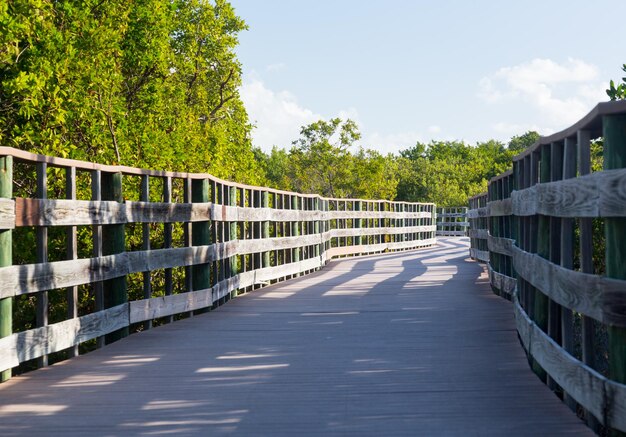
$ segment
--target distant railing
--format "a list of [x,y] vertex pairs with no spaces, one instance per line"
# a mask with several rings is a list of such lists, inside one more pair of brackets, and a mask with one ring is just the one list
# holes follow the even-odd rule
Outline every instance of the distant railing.
[[466,236],[469,223],[467,220],[467,207],[449,207],[447,208],[437,208],[437,221],[436,223],[437,227],[436,236]]
[[469,209],[467,213],[469,225],[468,234],[470,238],[470,257],[475,260],[488,263],[489,259],[489,255],[487,242],[488,234],[488,221],[487,198],[487,193],[483,193],[470,198],[469,201]]
[[[38,359],[40,367],[47,364],[48,355],[64,350],[69,357],[77,354],[79,344],[96,338],[99,347],[129,334],[129,327],[149,329],[156,318],[168,323],[176,316],[209,309],[243,292],[320,269],[333,257],[410,249],[431,246],[435,243],[435,204],[345,199],[331,199],[227,182],[210,175],[146,170],[127,167],[109,166],[33,154],[9,148],[0,148],[0,368],[4,380],[11,376],[11,369],[26,361]],[[12,303],[20,304],[19,296],[28,296],[36,300],[36,319],[32,328],[19,332],[12,331]],[[34,262],[15,266],[12,248],[18,243],[11,238],[18,229],[34,229]],[[12,198],[17,183],[12,173],[31,176],[19,182],[19,191],[34,181],[32,196]],[[67,311],[55,320],[49,318],[49,300],[62,301]],[[80,297],[93,296],[93,304],[79,306]],[[140,291],[129,297],[129,283]]]
[[[490,180],[488,193],[470,199],[470,218],[471,256],[487,262],[492,286],[499,295],[512,296],[518,332],[533,369],[555,391],[562,392],[566,403],[574,410],[578,404],[584,409],[587,422],[595,429],[598,425],[626,432],[626,101],[600,103],[588,115],[568,129],[540,140],[513,160],[513,170]],[[601,137],[603,143],[596,143],[598,161],[603,160],[603,170],[591,172],[591,140]],[[483,218],[489,218],[487,236],[485,230]],[[485,237],[488,245],[488,254],[483,253]]]

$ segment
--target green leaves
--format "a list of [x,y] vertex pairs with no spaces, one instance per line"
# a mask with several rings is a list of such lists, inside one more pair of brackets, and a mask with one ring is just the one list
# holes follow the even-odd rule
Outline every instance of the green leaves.
[[[609,87],[606,91],[607,94],[612,101],[617,100],[622,100],[626,99],[626,77],[622,77],[622,82],[616,85],[614,81],[610,79]],[[623,64],[622,69],[626,73],[626,64]]]
[[181,0],[85,1],[13,0],[0,4],[0,144],[41,153],[107,163],[120,163],[131,166],[214,173],[218,176],[248,182],[259,181],[262,176],[254,159],[250,139],[250,125],[238,92],[241,81],[241,67],[234,53],[239,34],[246,26],[227,1]]
[[468,197],[486,190],[488,179],[506,170],[510,165],[510,160],[514,152],[505,148],[502,143],[492,140],[472,146],[461,142],[432,142],[428,145],[417,143],[414,147],[400,152],[399,165],[399,182],[397,190],[396,200],[434,202],[443,207],[466,205]]
[[374,199],[393,199],[398,181],[396,158],[391,155],[384,156],[373,150],[359,148],[355,153],[351,149],[361,136],[355,121],[335,118],[328,121],[321,120],[302,127],[299,139],[293,142],[293,146],[289,151],[275,147],[267,155],[259,149],[254,150],[255,157],[262,165],[267,178],[267,184],[275,188],[306,193],[315,193],[328,197],[340,197]]

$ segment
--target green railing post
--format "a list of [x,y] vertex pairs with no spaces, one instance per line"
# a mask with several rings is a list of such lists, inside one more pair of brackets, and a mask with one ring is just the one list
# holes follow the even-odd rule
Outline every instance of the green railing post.
[[[537,254],[543,258],[550,259],[550,218],[540,214],[538,218],[537,245]],[[541,330],[548,333],[548,328],[549,298],[539,289],[535,290],[534,311],[534,321]],[[539,179],[541,183],[545,183],[550,182],[551,156],[550,144],[541,146],[540,169]],[[547,375],[537,362],[533,360],[533,369],[545,383]]]
[[[230,257],[230,276],[233,277],[238,275],[239,269],[238,263],[238,259],[237,255]],[[236,187],[231,186],[229,189],[229,205],[233,208],[237,208],[237,191],[238,191]],[[230,242],[238,239],[238,221],[230,221]],[[233,290],[231,293],[231,297],[236,297],[238,290]]]
[[[606,255],[606,276],[622,280],[626,279],[626,230],[626,217],[611,217],[605,219]],[[626,114],[603,116],[604,156],[604,170],[621,169],[626,167]],[[608,329],[609,345],[608,349],[609,365],[609,374],[611,379],[620,383],[626,383],[626,329],[609,325]],[[618,311],[619,307],[613,310]]]
[[[299,227],[300,222],[296,220],[296,221],[292,222],[292,236],[300,236],[300,232]],[[293,210],[300,210],[300,201],[297,195],[292,196],[292,201],[291,206]],[[300,248],[296,247],[293,251],[293,262],[300,262]],[[295,275],[299,277],[299,274]]]
[[[210,288],[210,263],[205,263],[193,265],[191,269],[191,284],[193,290],[202,290]],[[207,221],[203,221],[193,222],[191,227],[192,229],[191,234],[192,246],[205,246],[211,244],[210,222],[207,217]],[[209,203],[209,179],[194,179],[191,183],[191,203]]]
[[[13,168],[13,158],[9,156],[0,157],[0,198],[12,198],[13,176],[12,178]],[[6,337],[12,335],[12,316],[13,298],[8,298],[0,299],[0,338]],[[0,230],[0,267],[8,266],[12,265],[12,230]],[[0,373],[0,383],[8,380],[11,376],[11,368]]]
[[[362,210],[362,202],[358,200],[355,200],[353,206],[354,204],[354,211],[359,212]],[[358,229],[362,227],[362,219],[360,218],[355,218],[354,221],[354,228]],[[356,235],[354,239],[354,245],[361,245],[362,243],[362,239],[360,235]]]
[[[261,238],[270,238],[270,221],[263,221],[262,225],[262,229]],[[269,191],[262,191],[261,196],[262,194],[262,208],[269,208]],[[263,265],[259,267],[270,267],[270,251],[263,252],[262,264]]]
[[[102,252],[104,256],[122,253],[125,251],[125,224],[115,224],[113,225],[107,225],[102,227]],[[127,302],[127,280],[125,276],[103,281],[104,299],[104,308],[110,308]],[[103,172],[101,176],[101,193],[103,201],[115,201],[123,204],[122,179],[122,173],[107,173]],[[105,336],[105,344],[109,344],[129,335],[129,330],[128,326],[111,333]]]
[[[320,202],[320,199],[318,197],[314,198],[314,204],[313,208],[315,212],[319,212],[323,209],[320,204],[324,202]],[[319,236],[321,231],[320,228],[320,221],[316,220],[315,222],[314,220],[314,233],[318,236]],[[315,247],[314,252],[314,256],[319,258],[320,254],[320,244],[316,244]]]

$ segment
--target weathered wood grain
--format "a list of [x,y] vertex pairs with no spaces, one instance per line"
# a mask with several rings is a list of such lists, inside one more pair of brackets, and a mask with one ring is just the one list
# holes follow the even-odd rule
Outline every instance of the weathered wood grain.
[[350,246],[344,246],[331,248],[326,252],[329,259],[340,256],[363,254],[376,253],[384,252],[390,250],[396,250],[428,247],[436,244],[436,239],[434,238],[423,240],[418,240],[399,242],[393,242],[373,244],[366,244]]
[[516,326],[518,333],[522,346],[526,351],[528,355],[532,354],[531,346],[531,342],[532,322],[523,309],[519,303],[518,299],[514,297],[513,300],[513,310]]
[[206,258],[217,249],[210,247],[204,247],[182,248],[135,252],[131,252],[92,258],[52,262],[44,264],[17,265],[0,268],[0,281],[3,285],[0,291],[0,297],[7,297],[47,290],[74,286],[111,279],[135,272],[141,272],[155,269],[191,265]]
[[515,215],[524,216],[539,214],[558,217],[626,217],[626,168],[596,172],[586,175],[554,182],[543,183],[512,193],[512,210]]
[[549,375],[571,396],[604,424],[626,432],[626,386],[607,379],[569,354],[535,324],[528,317],[517,301],[515,300],[514,307],[516,322],[520,337],[525,348]]
[[126,223],[126,205],[113,201],[89,201],[58,199],[34,199],[16,198],[16,226],[52,226],[103,225]]
[[489,216],[489,211],[488,207],[480,207],[482,208],[472,209],[468,210],[467,214],[467,218],[470,219],[480,218]]
[[463,231],[457,231],[441,230],[437,230],[436,233],[439,236],[465,236],[467,232]]
[[38,199],[18,198],[14,201],[9,199],[0,199],[0,229],[9,228],[13,226],[62,226],[103,225],[133,223],[160,223],[214,221],[232,222],[237,221],[268,221],[277,222],[316,221],[334,219],[408,218],[429,218],[431,213],[427,212],[339,211],[316,211],[242,207],[216,204],[210,202],[188,203],[129,202],[121,203],[110,201],[92,201],[61,199]]
[[0,369],[5,370],[10,369],[16,367],[20,364],[20,360],[18,355],[17,338],[17,334],[12,334],[2,338],[0,338]]
[[500,200],[496,200],[489,202],[487,207],[489,216],[499,217],[500,216],[508,216],[512,214],[512,202],[510,198]]
[[[227,259],[237,255],[263,252],[272,250],[289,249],[318,244],[328,241],[336,231],[351,234],[359,230],[335,230],[319,235],[313,235],[247,240],[237,240],[211,245],[129,252],[93,258],[14,266],[0,268],[0,282],[3,286],[0,290],[0,298],[32,293],[42,291],[79,285],[116,278],[132,273],[187,266]],[[427,227],[389,228],[388,233],[408,233],[434,230],[433,226]],[[380,235],[379,228],[362,228],[363,235]],[[407,245],[395,244],[392,248],[421,247],[422,243],[407,242]],[[428,239],[426,245],[433,244]]]
[[484,262],[489,262],[489,252],[480,250],[474,248],[470,248],[470,257],[478,260]]
[[446,212],[444,213],[437,212],[437,217],[440,218],[444,218],[442,217],[449,218],[463,218],[467,216],[467,213],[465,212],[451,213]]
[[486,239],[489,237],[489,233],[487,229],[469,229],[468,232],[468,236],[471,238],[482,239]]
[[432,213],[427,211],[417,212],[371,211],[346,211],[342,210],[338,211],[327,211],[327,219],[383,219],[387,218],[391,219],[408,218],[428,218],[432,217]]
[[416,240],[396,242],[391,242],[387,243],[388,249],[391,250],[402,250],[432,246],[436,244],[436,238],[431,238],[427,239],[421,240]]
[[0,198],[0,229],[11,229],[15,228],[15,201],[11,199]]
[[213,292],[213,288],[198,290],[188,292],[157,297],[129,302],[130,312],[130,323],[136,323],[200,309],[210,307],[214,303]]
[[18,333],[13,334],[0,340],[0,369],[4,370],[16,366],[21,362],[31,360],[52,353],[61,351],[85,341],[105,335],[127,326],[129,322],[129,309],[127,303],[108,309],[65,321]]
[[389,249],[388,243],[381,243],[377,244],[366,244],[351,246],[347,246],[335,247],[328,249],[327,254],[329,258],[333,258],[343,256],[359,254],[374,253],[378,253],[386,251]]
[[283,222],[288,221],[292,222],[299,221],[313,221],[325,219],[325,213],[321,211],[310,211],[282,209],[245,207],[213,204],[211,220],[231,222],[236,221],[262,221]]
[[423,232],[434,232],[436,228],[432,226],[417,226],[395,227],[378,227],[368,228],[346,229],[334,229],[330,231],[331,237],[345,237],[354,236],[377,235],[386,235],[399,234]]
[[494,252],[508,256],[512,256],[513,250],[514,240],[508,238],[500,237],[494,237],[490,235],[488,237],[488,246],[490,251]]
[[607,423],[611,427],[626,432],[626,385],[607,379],[605,382],[605,390],[607,402],[610,406],[606,410]]
[[440,222],[436,222],[436,225],[439,226],[453,226],[468,227],[470,226],[469,222],[454,222],[442,221]]
[[510,296],[515,292],[517,285],[517,279],[513,278],[498,272],[493,269],[490,264],[487,264],[490,279],[490,283],[501,291],[505,293]]
[[230,244],[236,247],[236,254],[247,254],[263,252],[271,250],[276,250],[291,249],[318,244],[328,241],[333,236],[331,232],[321,234],[315,234],[299,236],[281,237],[261,239],[243,240],[239,240]]
[[626,306],[626,281],[571,270],[555,264],[535,254],[531,254],[513,246],[513,262],[516,272],[523,278],[559,304],[604,323],[620,326],[626,326],[626,314],[623,310]]
[[324,213],[320,211],[306,211],[280,210],[268,208],[256,208],[225,206],[209,202],[185,203],[127,202],[123,204],[110,201],[96,201],[31,199],[17,198],[16,203],[16,218],[17,226],[58,226],[81,225],[101,225],[131,223],[147,223],[151,222],[158,223],[214,221],[310,221],[323,219]]
[[604,396],[604,378],[583,364],[564,352],[553,340],[539,329],[528,317],[516,301],[514,307],[518,329],[522,341],[527,341],[524,345],[526,349],[544,370],[578,402],[597,417],[602,418],[603,414],[602,407]]
[[166,296],[140,300],[130,302],[130,323],[136,323],[152,319],[209,307],[224,296],[235,290],[255,285],[263,285],[273,280],[300,273],[320,268],[326,263],[326,255],[301,261],[239,273],[239,274],[221,281],[211,288]]
[[310,270],[316,269],[322,266],[326,263],[327,255],[324,255],[278,266],[267,267],[246,273],[248,280],[245,276],[241,279],[247,281],[254,281],[251,283],[261,283],[270,281]]

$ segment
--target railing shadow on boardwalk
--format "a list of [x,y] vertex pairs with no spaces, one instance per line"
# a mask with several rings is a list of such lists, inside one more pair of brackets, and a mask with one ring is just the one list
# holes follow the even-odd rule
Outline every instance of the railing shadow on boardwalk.
[[[462,261],[467,257],[467,243],[447,240],[440,248],[341,260],[318,272],[259,290],[210,313],[135,335],[93,353],[17,378],[0,386],[0,434],[6,435],[64,434],[86,432],[97,435],[146,434],[197,434],[240,433],[246,435],[336,434],[351,432],[372,435],[446,431],[467,436],[467,422],[493,436],[520,424],[507,424],[506,412],[514,408],[524,415],[524,404],[550,409],[543,396],[514,394],[521,399],[498,400],[476,394],[505,381],[503,393],[511,388],[510,372],[518,373],[523,363],[521,348],[512,344],[517,360],[507,358],[499,369],[488,370],[467,352],[478,346],[496,352],[506,339],[514,337],[512,322],[504,329],[489,326],[504,315],[470,318],[475,310],[486,316],[486,310],[467,308],[468,298],[490,301],[489,308],[505,304],[487,291],[485,274],[476,264]],[[476,295],[470,285],[479,282],[484,290]]]
[[[439,287],[457,273],[455,268],[440,268],[434,281],[414,282],[432,266],[445,266],[447,259],[467,254],[467,245],[450,242],[444,251],[440,248],[348,260],[341,263],[332,263],[322,271],[260,290],[217,311],[166,327],[132,336],[103,350],[17,378],[1,386],[0,427],[2,435],[21,435],[42,430],[60,432],[76,430],[76,424],[58,419],[78,413],[87,422],[97,423],[105,417],[105,422],[114,423],[119,412],[113,404],[105,410],[92,410],[88,403],[98,399],[105,399],[113,392],[126,392],[127,401],[141,407],[136,411],[137,421],[124,422],[116,432],[137,430],[182,433],[210,426],[225,430],[236,427],[250,412],[243,409],[220,409],[218,392],[242,386],[261,386],[297,364],[306,364],[306,359],[297,358],[298,363],[292,363],[294,344],[281,344],[280,332],[295,329],[308,338],[349,330],[357,337],[364,327],[359,325],[355,316],[364,311],[373,312],[379,311],[376,304],[387,298],[389,287],[414,291],[418,288]],[[214,337],[228,337],[228,318],[236,322],[237,330],[247,330],[245,320],[260,317],[253,309],[259,301],[286,301],[299,299],[298,310],[283,326],[265,326],[262,332],[252,330],[249,335],[258,339],[243,347],[235,347]],[[189,347],[177,344],[171,351],[159,348],[160,339],[181,330],[188,331],[189,337],[202,336],[194,326],[198,324],[206,324],[206,336],[214,338],[214,357],[204,357],[199,363],[187,363],[181,357]],[[378,379],[382,373],[398,372],[382,353],[378,356],[353,357],[353,369],[346,374],[359,379]],[[162,367],[170,367],[169,378],[180,378],[177,384],[189,385],[190,397],[172,399],[158,389]],[[375,277],[357,285],[358,279],[375,274],[377,264],[393,263],[402,260],[390,277],[379,281]],[[392,323],[405,325],[429,323],[421,316],[396,317],[397,310],[382,310]],[[134,402],[133,386],[154,378],[154,391],[148,400],[141,391],[142,400]],[[341,379],[347,375],[333,375],[330,369],[327,379],[336,380],[335,390],[350,391],[350,383]],[[421,314],[434,308],[401,308],[404,312]],[[216,393],[210,401],[191,388],[201,386],[204,393]],[[123,343],[135,343],[129,348],[136,353],[117,353],[116,348],[126,349]],[[74,374],[70,368],[86,364],[89,370]],[[276,304],[271,312],[282,313],[284,305]],[[29,390],[29,383],[37,384],[36,393]],[[267,340],[276,334],[280,336],[268,345]],[[352,265],[348,270],[338,269],[346,263]],[[59,374],[65,375],[59,379],[49,379]],[[286,311],[291,313],[292,307],[287,305]],[[402,299],[402,295],[395,294],[395,299]],[[427,371],[423,369],[408,369],[412,371]],[[234,304],[247,301],[248,305]],[[147,348],[151,353],[140,353]],[[298,337],[298,343],[307,339]]]

